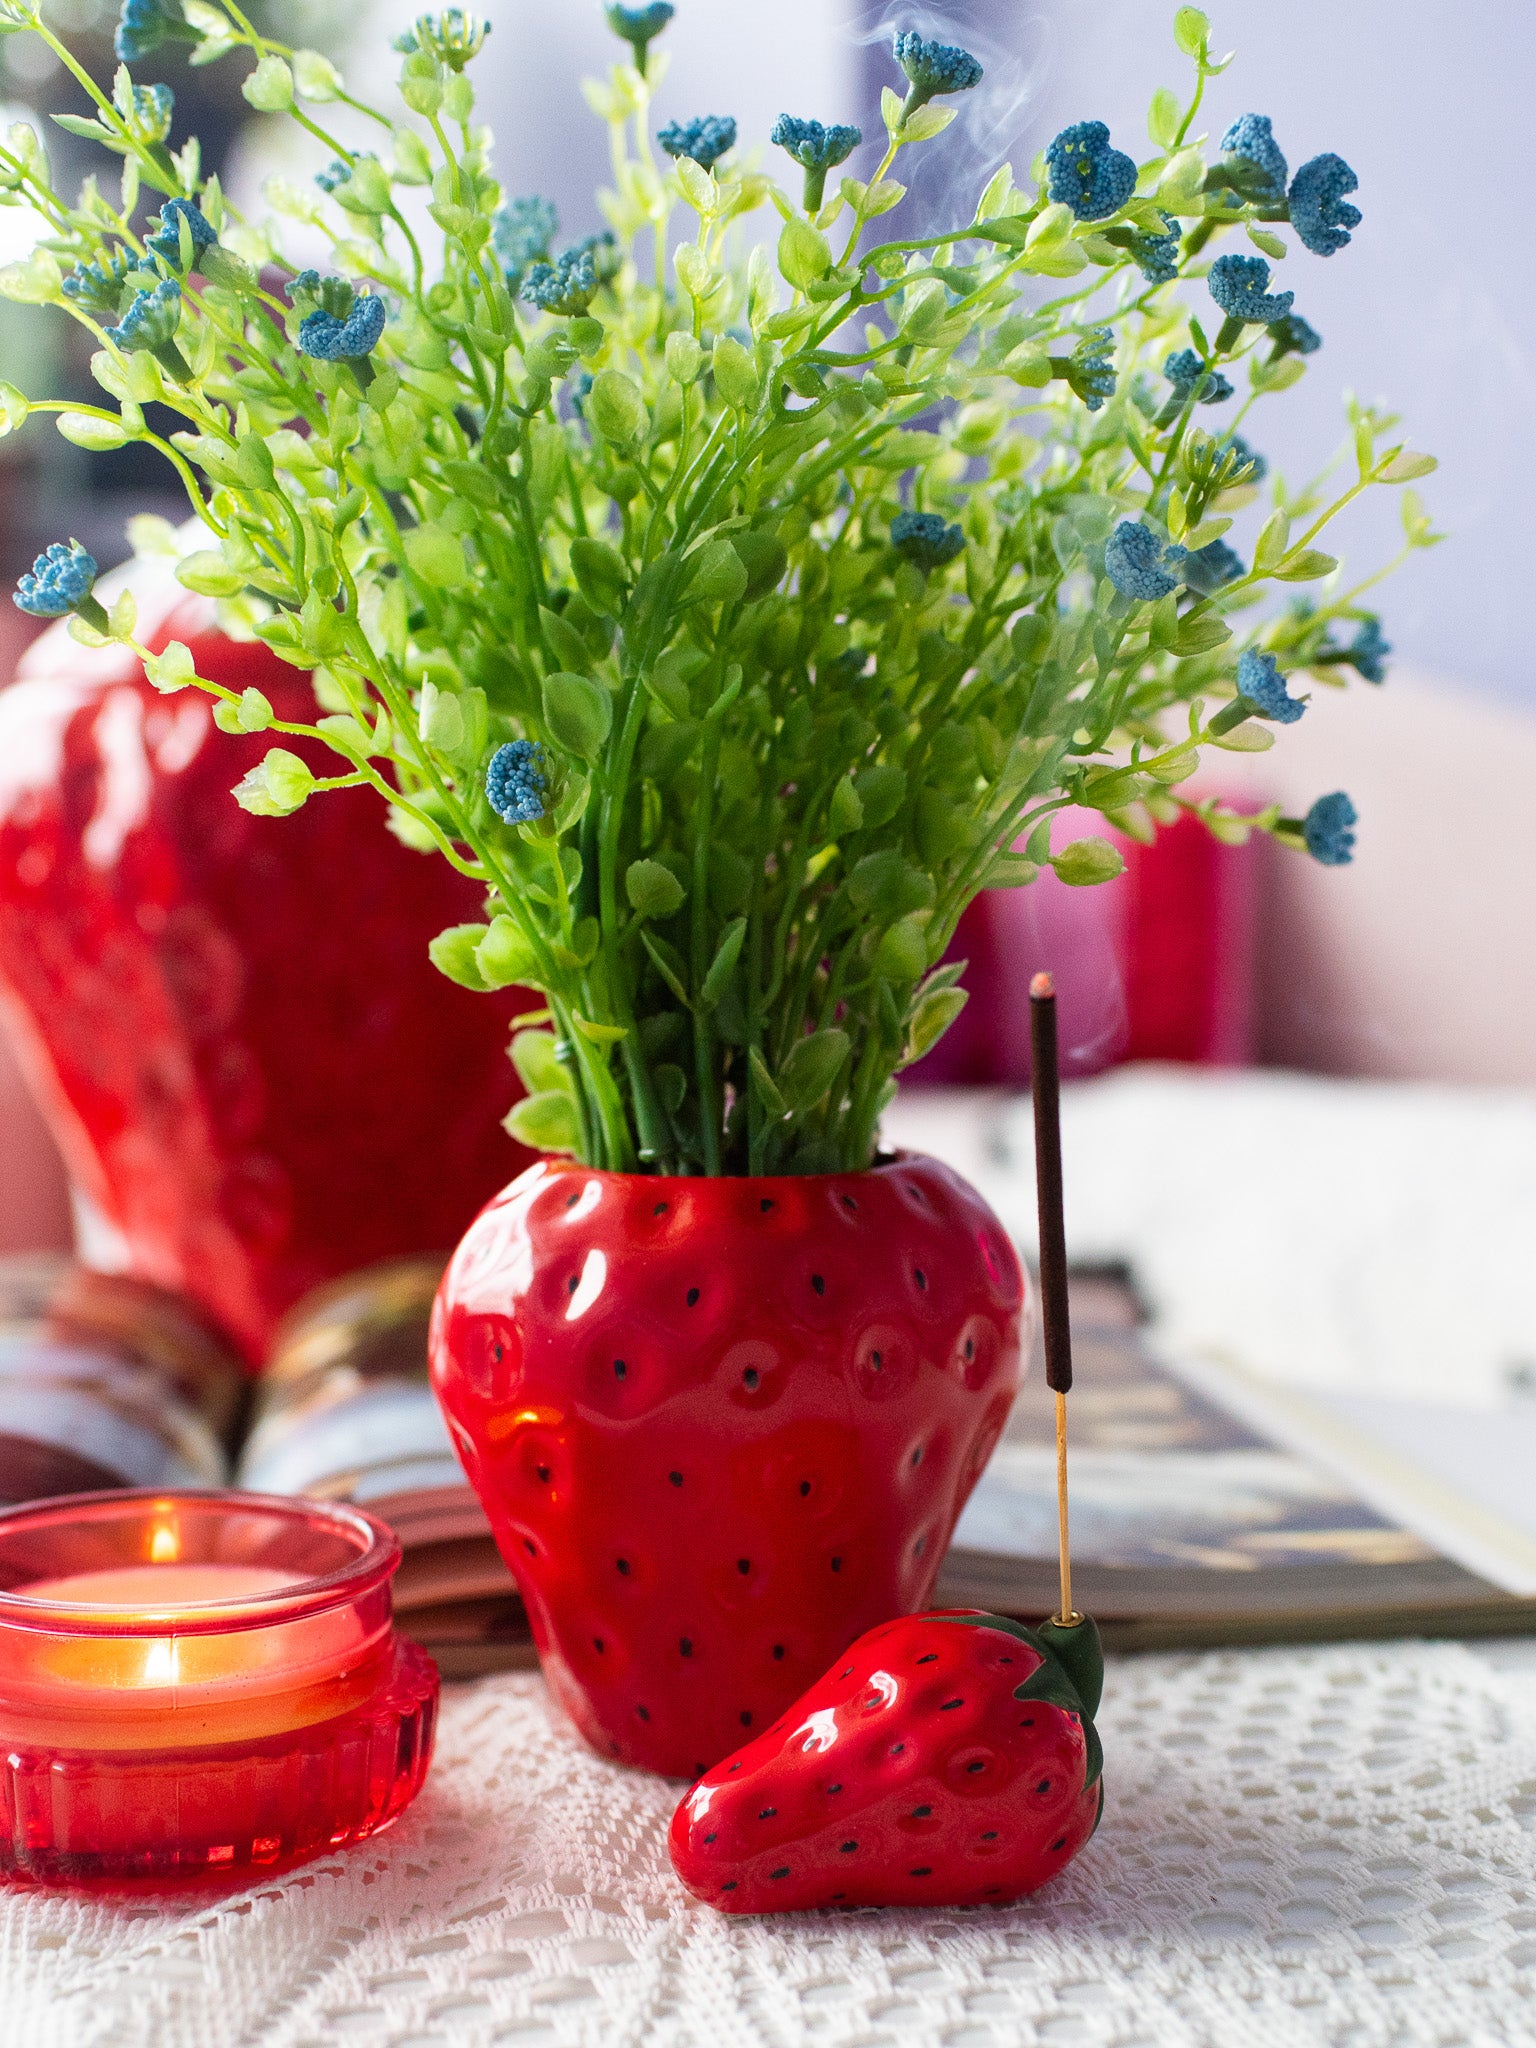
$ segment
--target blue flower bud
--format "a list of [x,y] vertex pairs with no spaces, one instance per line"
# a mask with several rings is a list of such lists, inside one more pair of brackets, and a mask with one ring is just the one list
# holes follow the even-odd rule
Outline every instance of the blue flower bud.
[[107,330],[107,337],[126,353],[145,351],[155,352],[171,342],[180,324],[182,304],[181,288],[174,279],[167,279],[151,292],[139,292],[117,326]]
[[594,266],[599,286],[609,284],[617,277],[622,267],[623,258],[612,230],[604,230],[587,236],[567,250],[562,258],[589,257]]
[[1349,165],[1335,153],[1324,153],[1300,167],[1291,185],[1289,199],[1291,225],[1304,245],[1318,256],[1331,256],[1350,242],[1352,230],[1361,223],[1362,213],[1342,196],[1358,188],[1358,179]]
[[1153,531],[1139,523],[1123,521],[1118,524],[1105,547],[1105,571],[1120,593],[1137,601],[1154,602],[1178,588],[1183,581],[1184,549],[1166,547]]
[[193,254],[190,268],[197,269],[199,252],[217,245],[217,235],[196,203],[182,199],[172,199],[166,202],[156,223],[157,232],[146,238],[146,248],[173,270],[181,271],[180,222],[185,220],[189,229]]
[[412,26],[394,39],[393,47],[404,55],[425,49],[455,71],[461,71],[481,50],[494,25],[487,19],[467,14],[459,7],[450,7],[437,16],[425,14],[418,17]]
[[1322,338],[1305,319],[1293,313],[1278,321],[1270,324],[1269,332],[1275,343],[1274,355],[1276,359],[1290,351],[1305,356],[1314,353],[1322,346]]
[[121,62],[132,64],[149,55],[169,38],[198,40],[186,22],[178,0],[124,0],[114,39],[115,52]]
[[1230,434],[1218,446],[1233,458],[1236,474],[1226,480],[1225,488],[1254,485],[1263,481],[1268,472],[1267,458],[1252,448],[1240,434]]
[[357,361],[370,355],[383,333],[387,316],[383,299],[371,294],[362,294],[355,297],[351,310],[344,319],[322,308],[310,313],[300,322],[296,342],[299,352],[314,359],[330,361]]
[[1288,291],[1272,295],[1267,293],[1271,272],[1269,264],[1259,257],[1234,254],[1221,255],[1213,264],[1208,277],[1208,289],[1219,308],[1232,319],[1245,323],[1269,325],[1284,318],[1291,310],[1295,293]]
[[492,241],[509,283],[515,290],[532,262],[549,260],[554,237],[558,231],[558,212],[551,202],[535,194],[513,199],[497,209],[492,221]]
[[541,743],[521,739],[503,745],[494,753],[487,768],[485,782],[487,799],[494,812],[508,824],[533,823],[545,814],[544,793],[548,788],[547,777],[541,772],[545,757]]
[[1249,648],[1240,655],[1237,673],[1238,692],[1253,708],[1257,715],[1274,722],[1287,725],[1297,722],[1304,714],[1306,703],[1289,695],[1274,654]]
[[1270,117],[1249,113],[1241,116],[1231,125],[1222,139],[1221,150],[1225,156],[1236,158],[1253,167],[1257,175],[1246,180],[1250,196],[1262,203],[1277,203],[1284,200],[1288,175],[1286,159],[1273,139]]
[[529,268],[521,288],[521,298],[543,311],[572,318],[585,313],[598,288],[597,268],[592,254],[586,249],[574,248],[564,252],[554,264],[539,261]]
[[942,567],[964,551],[965,541],[961,526],[946,522],[939,514],[904,511],[891,520],[890,541],[904,559],[926,572]]
[[1046,150],[1049,199],[1067,204],[1079,220],[1100,221],[1117,212],[1133,195],[1138,174],[1133,159],[1110,146],[1108,126],[1100,121],[1083,121],[1066,128],[1055,137]]
[[1218,539],[1195,551],[1186,553],[1182,565],[1182,574],[1187,586],[1202,596],[1210,596],[1227,584],[1241,578],[1247,573],[1246,566],[1236,552],[1222,540]]
[[172,125],[174,102],[173,89],[164,83],[146,86],[131,85],[124,105],[119,106],[128,131],[137,140],[151,146],[165,141]]
[[1170,354],[1164,365],[1164,373],[1173,387],[1175,397],[1182,405],[1198,390],[1197,403],[1212,404],[1223,402],[1233,395],[1234,387],[1224,374],[1215,370],[1208,370],[1202,357],[1192,347]]
[[137,268],[136,262],[125,249],[119,248],[109,252],[101,263],[78,265],[62,282],[63,293],[84,312],[103,319],[118,317],[127,277]]
[[53,543],[36,558],[32,570],[20,578],[12,600],[17,608],[37,618],[56,618],[78,611],[91,597],[98,566],[95,560],[76,540]]
[[1131,248],[1131,255],[1147,284],[1158,285],[1173,281],[1177,275],[1181,244],[1181,230],[1175,217],[1159,212],[1164,228],[1160,235],[1147,230],[1137,230]]
[[1115,394],[1116,378],[1112,360],[1114,341],[1113,329],[1105,326],[1089,330],[1080,340],[1068,360],[1068,381],[1071,388],[1083,401],[1090,412],[1097,412]]
[[814,120],[803,120],[782,112],[771,129],[770,142],[784,149],[804,170],[824,172],[844,162],[862,141],[862,132],[856,125],[826,125]]
[[698,116],[686,123],[673,122],[658,132],[657,140],[661,148],[673,159],[690,158],[707,171],[736,143],[737,127],[734,117]]
[[1339,791],[1321,797],[1313,803],[1301,825],[1307,851],[1322,864],[1329,866],[1345,865],[1352,861],[1355,836],[1353,828],[1358,822],[1358,815],[1346,793]]
[[606,21],[612,32],[632,45],[636,68],[645,76],[648,46],[674,16],[675,9],[670,0],[651,0],[651,4],[632,6],[618,3],[605,7]]
[[974,88],[983,77],[983,67],[974,56],[960,47],[925,38],[915,30],[895,34],[892,55],[907,77],[910,88],[906,103],[908,112],[938,95],[958,93]]
[[1347,651],[1347,659],[1363,679],[1374,684],[1382,684],[1386,679],[1386,658],[1392,651],[1391,644],[1383,637],[1380,619],[1371,614],[1362,622],[1351,645]]
[[314,182],[320,189],[328,194],[334,193],[338,188],[349,180],[352,174],[350,165],[338,158],[333,160],[328,166],[314,174]]

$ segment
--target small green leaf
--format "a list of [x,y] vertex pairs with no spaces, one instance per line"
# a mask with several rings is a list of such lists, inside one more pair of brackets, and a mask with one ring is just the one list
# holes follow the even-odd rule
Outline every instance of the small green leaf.
[[777,1079],[779,1091],[791,1112],[803,1112],[822,1099],[833,1085],[850,1055],[851,1043],[846,1031],[830,1027],[798,1039],[782,1063]]
[[647,407],[639,387],[621,371],[609,368],[598,373],[584,403],[584,413],[599,434],[618,447],[628,447],[642,438],[648,423]]
[[264,56],[240,86],[242,95],[253,108],[264,113],[282,112],[292,105],[294,94],[293,75],[285,61],[276,55]]
[[712,1007],[719,1003],[726,990],[740,955],[746,931],[746,919],[737,916],[726,927],[700,990],[700,999],[705,1006]]
[[1330,574],[1338,567],[1337,559],[1321,550],[1305,549],[1283,562],[1274,572],[1278,581],[1297,582],[1317,580]]
[[553,1153],[575,1153],[579,1144],[579,1124],[575,1104],[569,1093],[550,1091],[531,1094],[515,1105],[504,1120],[504,1127],[514,1140],[538,1151]]
[[1024,854],[1010,850],[1004,850],[995,856],[983,879],[983,886],[987,888],[1010,888],[1030,885],[1040,873],[1040,863]]
[[759,1049],[754,1045],[749,1052],[748,1064],[755,1089],[769,1114],[779,1119],[788,1113],[788,1105],[773,1080]]
[[302,759],[286,749],[274,748],[269,751],[261,763],[247,773],[232,790],[237,802],[249,813],[261,816],[288,816],[303,806],[314,786],[315,776]]
[[514,1032],[509,1051],[509,1055],[523,1085],[532,1094],[547,1092],[570,1092],[570,1081],[565,1067],[558,1058],[558,1039],[549,1031],[526,1028]]
[[1052,858],[1051,864],[1059,879],[1070,886],[1090,886],[1112,880],[1122,872],[1124,864],[1121,854],[1107,840],[1092,836],[1073,841]]
[[1186,621],[1181,624],[1172,642],[1172,651],[1177,657],[1185,658],[1208,652],[1231,638],[1231,629],[1224,621],[1210,616]]
[[485,992],[491,985],[482,974],[477,959],[477,949],[487,934],[488,926],[477,923],[467,923],[444,929],[429,942],[428,953],[433,965],[450,980],[478,992]]
[[934,1046],[960,1014],[968,1000],[968,993],[962,988],[932,990],[920,998],[913,1012],[908,1038],[905,1060],[910,1063],[919,1059]]
[[1179,7],[1174,20],[1174,38],[1179,51],[1193,59],[1200,59],[1208,45],[1210,26],[1209,17],[1200,9],[1191,5]]
[[845,775],[835,787],[829,806],[828,816],[829,826],[834,835],[840,837],[857,830],[863,823],[864,811],[861,799],[851,779]]
[[827,238],[807,221],[796,214],[785,223],[778,244],[778,268],[785,281],[801,292],[825,275],[831,267],[832,255]]
[[18,430],[25,423],[30,411],[29,401],[23,393],[13,385],[0,380],[0,438]]
[[638,859],[629,865],[625,874],[626,893],[633,909],[644,917],[664,917],[672,915],[683,903],[685,892],[682,885],[669,868],[656,860]]
[[1169,89],[1161,87],[1154,92],[1150,105],[1147,125],[1150,138],[1163,152],[1171,149],[1177,134],[1181,118],[1181,106],[1177,96]]
[[1274,260],[1284,260],[1288,254],[1287,244],[1277,236],[1250,223],[1247,229],[1249,239],[1266,255]]
[[544,680],[542,696],[544,719],[549,732],[560,746],[584,759],[595,762],[601,752],[612,725],[612,699],[606,690],[588,677],[557,671]]
[[629,573],[623,558],[610,544],[587,536],[578,536],[571,544],[571,566],[581,592],[593,609],[600,614],[617,614],[629,591]]
[[515,985],[538,985],[538,956],[532,942],[509,916],[497,915],[475,947],[474,959],[484,987],[495,989]]
[[689,597],[708,603],[734,603],[743,597],[747,584],[747,571],[744,563],[728,538],[722,537],[706,544],[690,558],[692,570],[688,588]]
[[872,964],[875,974],[896,982],[914,982],[921,976],[928,963],[926,928],[917,916],[907,916],[888,928],[876,948]]
[[67,410],[56,417],[55,426],[60,435],[72,444],[92,452],[115,450],[125,445],[131,436],[120,421],[107,419],[91,414]]
[[608,1046],[621,1041],[627,1036],[627,1027],[596,1022],[588,1019],[578,1012],[573,1012],[572,1016],[578,1032],[591,1043]]
[[451,590],[461,588],[469,579],[470,573],[461,538],[444,527],[430,522],[405,531],[401,537],[408,566],[422,582],[434,589]]
[[165,694],[171,694],[193,683],[196,679],[194,660],[189,649],[182,642],[172,641],[161,653],[150,655],[144,662],[146,676],[154,688]]
[[1387,484],[1406,483],[1432,473],[1438,466],[1438,459],[1432,455],[1404,450],[1376,471],[1376,481]]

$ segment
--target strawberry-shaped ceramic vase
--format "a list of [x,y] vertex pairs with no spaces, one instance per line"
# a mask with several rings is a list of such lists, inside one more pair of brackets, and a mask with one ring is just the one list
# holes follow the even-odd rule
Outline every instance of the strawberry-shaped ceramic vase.
[[771,1728],[701,1777],[679,1803],[668,1846],[676,1872],[690,1892],[726,1913],[752,1913],[859,1905],[973,1905],[1002,1903],[1034,1890],[1058,1874],[1092,1836],[1103,1809],[1102,1753],[1094,1722],[1103,1682],[1102,1648],[1092,1620],[1028,1626],[977,1610],[949,1610],[894,1619],[864,1636]]
[[[335,791],[286,820],[248,815],[229,792],[266,751],[272,736],[217,731],[209,698],[195,689],[161,696],[127,648],[82,648],[59,623],[27,650],[15,681],[0,692],[0,1000],[91,1221],[88,1255],[196,1298],[257,1363],[281,1312],[317,1283],[388,1256],[448,1249],[492,1192],[528,1158],[498,1124],[519,1091],[504,1049],[518,990],[489,998],[452,985],[431,966],[426,947],[437,930],[477,915],[482,892],[438,858],[411,851],[386,830],[384,805],[368,790]],[[186,641],[204,675],[238,689],[256,685],[284,718],[314,719],[309,679],[258,643],[237,644],[216,631],[213,605],[139,565],[132,570],[144,644]],[[292,738],[283,743],[321,767],[321,751]]]
[[841,1650],[873,1625],[925,1605],[957,1518],[1004,1425],[1020,1377],[1024,1275],[1003,1227],[971,1188],[937,1161],[912,1156],[849,1174],[761,1178],[636,1177],[543,1161],[483,1210],[452,1258],[437,1297],[430,1340],[434,1383],[464,1464],[523,1592],[547,1681],[583,1735],[604,1754],[666,1774],[693,1777],[772,1723]]

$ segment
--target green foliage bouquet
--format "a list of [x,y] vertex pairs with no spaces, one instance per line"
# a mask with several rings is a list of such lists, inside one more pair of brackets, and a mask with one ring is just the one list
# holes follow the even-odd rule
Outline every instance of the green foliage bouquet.
[[[140,652],[158,688],[211,690],[221,725],[323,743],[334,774],[278,744],[234,792],[247,810],[280,816],[338,786],[377,789],[400,836],[485,884],[486,921],[442,933],[433,957],[458,982],[541,992],[512,1049],[531,1092],[509,1120],[519,1138],[616,1170],[718,1174],[853,1169],[869,1163],[894,1072],[932,1046],[966,999],[945,949],[979,889],[1109,879],[1121,863],[1104,837],[1051,844],[1060,812],[1086,806],[1138,838],[1191,810],[1225,839],[1261,830],[1333,864],[1350,858],[1354,809],[1335,791],[1302,818],[1240,815],[1182,793],[1207,746],[1257,751],[1305,710],[1295,679],[1382,678],[1386,642],[1318,537],[1359,493],[1426,473],[1379,412],[1352,405],[1345,480],[1280,481],[1243,557],[1226,537],[1267,473],[1245,436],[1250,409],[1295,384],[1320,340],[1270,273],[1293,238],[1326,258],[1359,222],[1349,165],[1326,154],[1290,174],[1266,117],[1244,115],[1211,150],[1192,131],[1216,61],[1200,10],[1180,8],[1174,34],[1195,75],[1187,103],[1160,89],[1139,166],[1092,120],[1059,134],[1019,186],[1005,164],[956,227],[925,237],[883,231],[903,199],[901,153],[938,139],[982,68],[965,50],[900,33],[869,176],[844,175],[860,131],[784,115],[771,136],[804,175],[794,198],[737,148],[734,120],[709,114],[649,134],[668,3],[605,9],[630,55],[586,93],[613,142],[607,231],[562,249],[549,203],[502,192],[468,70],[491,25],[449,8],[401,37],[398,108],[362,106],[326,58],[264,40],[230,0],[125,0],[114,89],[102,93],[26,0],[0,0],[0,26],[42,34],[94,104],[66,126],[122,159],[121,192],[56,193],[37,134],[18,126],[0,151],[4,197],[40,210],[48,232],[0,281],[12,298],[61,306],[94,335],[101,407],[52,404],[60,432],[88,449],[147,442],[176,469],[203,528],[178,562],[183,585],[221,599],[224,622],[314,675],[314,723],[278,722],[266,698],[200,680],[185,646]],[[272,180],[270,205],[330,245],[325,273],[285,260],[281,219],[243,220],[174,129],[172,91],[133,83],[128,66],[165,39],[184,39],[196,64],[244,51],[251,106],[293,119],[334,158],[308,191]],[[137,646],[132,598],[102,603],[88,553],[56,543],[16,593],[22,607]],[[324,126],[337,103],[368,122],[378,150],[345,148]],[[1416,496],[1403,494],[1406,551],[1434,540]],[[1320,593],[1259,612],[1271,583]],[[5,423],[42,408],[5,386]]]

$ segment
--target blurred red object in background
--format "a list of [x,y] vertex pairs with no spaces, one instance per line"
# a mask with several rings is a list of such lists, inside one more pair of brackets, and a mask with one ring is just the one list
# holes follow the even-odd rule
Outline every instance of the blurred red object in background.
[[[499,1126],[519,1087],[505,1053],[508,1017],[525,1002],[516,990],[491,998],[452,985],[429,964],[426,944],[441,927],[481,916],[481,890],[439,858],[409,851],[386,830],[383,803],[369,790],[330,792],[287,819],[254,818],[235,805],[230,788],[267,751],[268,737],[221,734],[202,693],[157,694],[126,649],[84,650],[59,625],[30,646],[0,701],[0,989],[18,1049],[91,1220],[85,1255],[190,1295],[216,1316],[255,1364],[282,1312],[317,1283],[385,1257],[452,1247],[484,1202],[530,1160]],[[256,643],[234,644],[214,628],[213,607],[139,565],[132,574],[145,646],[185,640],[207,678],[264,691],[280,718],[313,718],[309,679]],[[285,738],[320,771],[322,750]]]
[[[1048,968],[1056,978],[1061,1010],[1063,1068],[1080,1077],[1132,1059],[1215,1065],[1243,1065],[1253,1058],[1255,1032],[1256,846],[1225,846],[1187,814],[1147,845],[1112,835],[1127,864],[1115,882],[1091,887],[1068,888],[1048,868],[1026,889],[986,892],[966,910],[946,958],[967,960],[968,1005],[943,1039],[905,1078],[919,1084],[1024,1086],[1030,1078],[1028,989],[1033,973]],[[1055,845],[1104,829],[1102,820],[1087,814],[1060,822]]]

